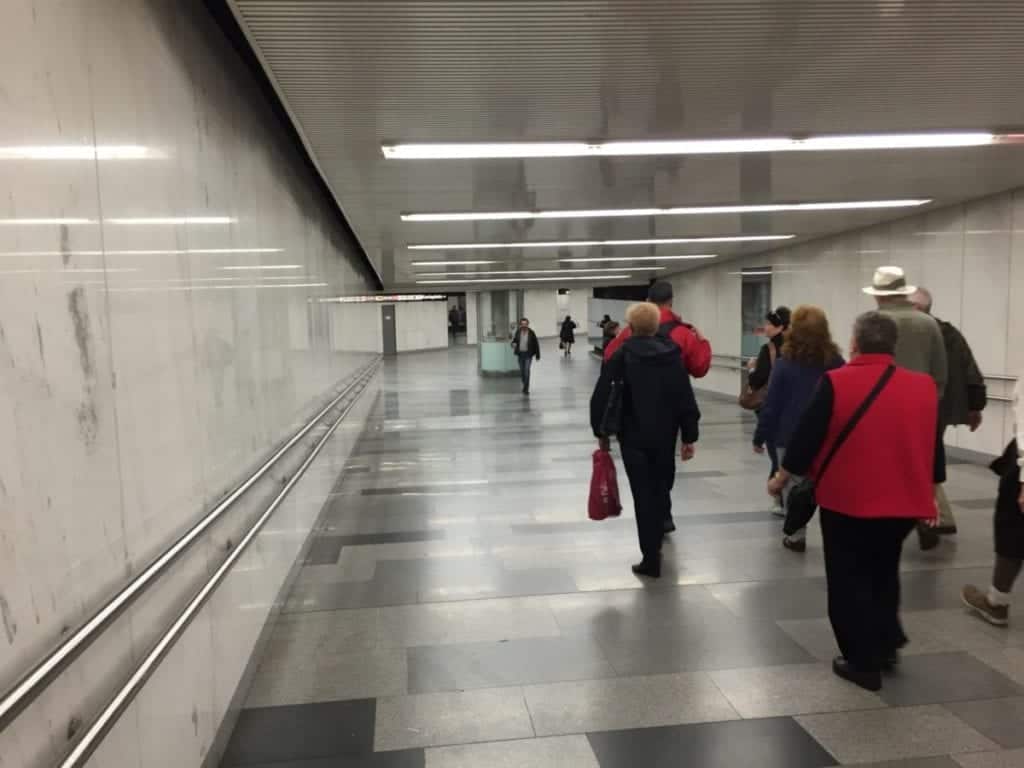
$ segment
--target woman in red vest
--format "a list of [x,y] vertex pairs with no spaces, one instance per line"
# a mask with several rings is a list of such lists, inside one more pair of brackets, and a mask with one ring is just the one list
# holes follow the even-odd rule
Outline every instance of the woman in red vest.
[[[860,315],[855,324],[849,365],[826,373],[789,442],[781,471],[769,484],[769,493],[778,494],[790,475],[814,477],[822,530],[827,580],[829,615],[841,655],[832,662],[835,674],[873,692],[882,688],[881,673],[898,663],[898,651],[908,642],[899,620],[899,565],[903,541],[919,520],[936,521],[933,485],[937,469],[937,389],[930,376],[894,366],[893,356],[899,331],[893,320],[875,311]],[[852,421],[853,427],[835,451],[825,473],[821,471],[838,437]]]

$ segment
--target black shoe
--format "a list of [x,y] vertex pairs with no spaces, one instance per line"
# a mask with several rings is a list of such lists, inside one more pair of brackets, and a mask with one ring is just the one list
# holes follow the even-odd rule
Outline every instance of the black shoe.
[[632,572],[637,575],[647,577],[654,579],[660,578],[661,574],[661,564],[660,559],[652,561],[645,558],[644,560],[639,563],[632,566]]
[[929,551],[938,547],[940,543],[940,538],[938,534],[935,530],[924,526],[918,526],[919,545],[921,551]]
[[663,533],[668,534],[672,533],[676,531],[676,526],[670,517],[663,522]]
[[901,659],[898,651],[893,651],[882,663],[882,671],[885,673],[892,673],[896,671],[900,665]]
[[878,670],[872,671],[858,670],[852,667],[844,657],[836,657],[833,661],[832,668],[835,675],[864,689],[873,692],[881,691],[882,685],[881,674]]
[[788,537],[783,537],[783,547],[793,552],[802,553],[806,552],[807,545],[806,544],[806,539],[791,539]]
[[945,536],[956,535],[958,531],[956,524],[952,525],[939,526],[933,529],[936,534],[940,536]]

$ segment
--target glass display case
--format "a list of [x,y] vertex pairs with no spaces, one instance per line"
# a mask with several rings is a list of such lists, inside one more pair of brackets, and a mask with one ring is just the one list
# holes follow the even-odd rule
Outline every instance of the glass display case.
[[511,343],[512,336],[523,313],[524,296],[522,291],[514,290],[482,291],[476,295],[479,367],[482,376],[510,376],[519,374],[518,363],[512,350]]

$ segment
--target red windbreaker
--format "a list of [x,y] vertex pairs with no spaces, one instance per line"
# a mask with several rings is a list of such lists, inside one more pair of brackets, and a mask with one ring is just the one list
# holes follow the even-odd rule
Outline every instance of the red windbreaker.
[[[661,307],[660,312],[660,324],[676,323],[669,334],[669,338],[679,347],[682,359],[690,375],[696,378],[700,378],[706,375],[711,365],[712,352],[710,343],[692,326],[685,323],[667,307]],[[631,329],[627,326],[618,336],[609,343],[604,352],[604,360],[608,361],[631,334]]]

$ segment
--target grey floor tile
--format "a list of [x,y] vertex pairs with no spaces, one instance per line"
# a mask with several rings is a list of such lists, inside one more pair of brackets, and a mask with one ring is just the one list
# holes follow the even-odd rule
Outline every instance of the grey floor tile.
[[972,651],[971,655],[1020,685],[1024,685],[1024,649],[1016,648],[995,648],[991,649],[981,649]]
[[561,632],[545,598],[537,598],[511,598],[417,605],[380,609],[381,634],[382,642],[399,647],[497,641],[523,638],[560,636]]
[[333,564],[337,563],[343,544],[339,536],[327,536],[322,535],[314,537],[305,559],[305,564],[317,566]]
[[583,735],[541,738],[426,749],[426,768],[554,768],[600,768],[589,742]]
[[221,763],[223,768],[255,764],[292,761],[341,756],[364,755],[372,751],[375,716],[373,700],[354,701],[249,709],[242,710]]
[[541,736],[686,723],[737,719],[738,715],[707,674],[695,673],[595,680],[528,686],[523,689],[536,732]]
[[575,637],[535,638],[483,643],[416,647],[408,650],[408,693],[423,693],[497,687],[537,683],[612,677],[615,673],[597,644],[585,636]]
[[293,654],[285,658],[271,658],[264,660],[253,681],[247,703],[249,707],[276,706],[356,699],[366,699],[406,693],[408,675],[405,649],[379,649],[340,654],[329,654],[325,650],[306,656]]
[[962,768],[1021,768],[1024,764],[1024,749],[1013,749],[1015,750],[986,752],[971,754],[959,755],[955,758]]
[[842,763],[860,763],[954,754],[993,749],[998,746],[941,706],[913,707],[798,716],[797,721],[821,744]]
[[535,735],[526,706],[522,690],[517,687],[487,690],[381,698],[377,702],[374,742],[376,751],[450,745],[529,738]]
[[827,595],[824,579],[803,579],[774,582],[753,582],[715,585],[708,588],[712,595],[723,603],[739,617],[776,620],[789,619],[819,618],[827,615]]
[[[780,628],[811,655],[820,661],[830,661],[839,653],[830,622],[826,617],[818,619],[781,620],[776,623]],[[908,645],[901,651],[904,656],[950,652],[957,649],[929,630],[924,631],[915,621],[905,621],[913,614],[904,614],[905,628],[910,639]]]
[[989,700],[971,701],[947,704],[946,708],[984,735],[1005,748],[1024,748],[1024,697]]
[[284,611],[287,614],[316,611],[332,611],[415,604],[419,599],[419,592],[415,584],[399,584],[387,581],[381,581],[376,579],[364,582],[296,583],[285,604]]
[[[980,583],[985,584],[991,575],[991,567],[981,568],[937,570],[906,572],[901,574],[901,603],[903,611],[918,611],[962,608],[960,590],[965,583]],[[911,535],[906,546],[908,549],[917,546]]]
[[722,722],[594,733],[587,735],[602,768],[634,768],[638,766],[699,766],[703,768],[817,768],[835,765],[834,759],[789,717],[729,722]]
[[1022,693],[1022,688],[1003,675],[964,652],[910,656],[904,658],[896,674],[886,680],[881,696],[887,703],[896,706],[939,703],[1013,696]]
[[753,718],[877,708],[887,706],[878,696],[851,685],[835,677],[827,664],[809,664],[713,671],[709,673],[716,684],[736,710],[745,718]]
[[244,768],[425,768],[425,755],[423,749],[370,753],[355,755],[344,755],[318,759],[268,763],[262,763]]
[[866,763],[855,764],[860,768],[958,768],[959,764],[950,757],[946,756],[940,757],[914,758],[906,760],[902,760]]

